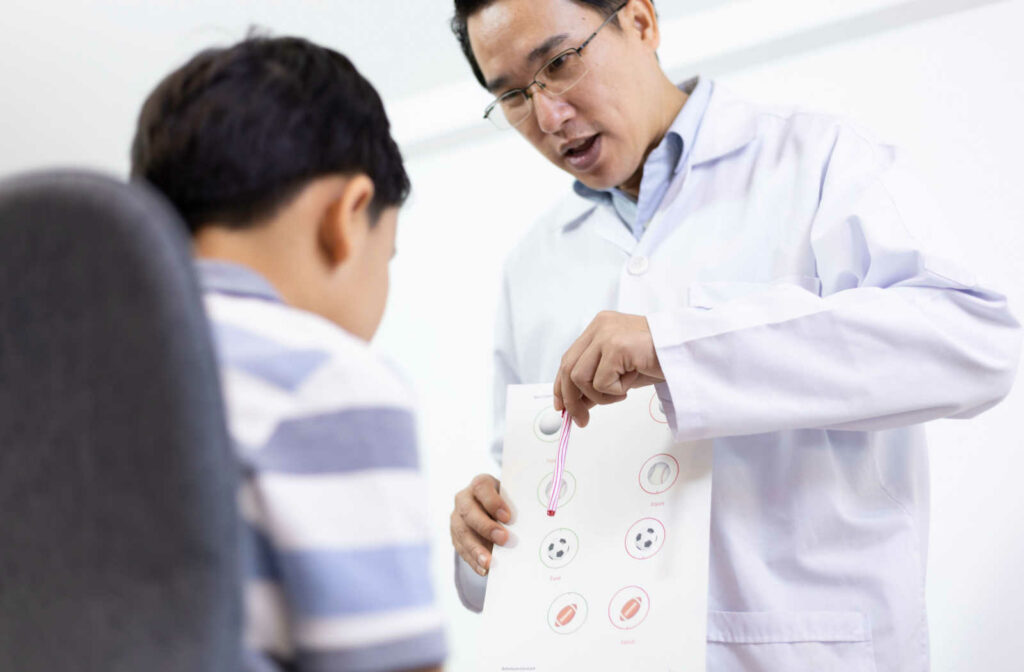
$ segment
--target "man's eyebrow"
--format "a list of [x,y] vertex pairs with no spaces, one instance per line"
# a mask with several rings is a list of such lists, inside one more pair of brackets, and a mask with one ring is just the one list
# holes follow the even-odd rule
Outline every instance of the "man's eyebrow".
[[[566,33],[563,33],[550,37],[530,52],[527,57],[527,62],[534,62],[545,56],[555,47],[564,41],[570,36]],[[486,88],[493,93],[505,87],[509,77],[502,75],[486,83]]]
[[568,38],[569,34],[563,33],[548,38],[547,40],[530,52],[527,58],[528,62],[533,62],[545,56],[556,46]]

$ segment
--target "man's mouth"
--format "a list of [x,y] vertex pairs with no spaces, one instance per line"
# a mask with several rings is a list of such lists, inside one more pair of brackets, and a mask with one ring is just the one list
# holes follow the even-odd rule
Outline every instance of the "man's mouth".
[[577,171],[582,171],[588,169],[595,164],[600,152],[600,133],[595,135],[579,139],[568,144],[563,148],[562,153],[568,163]]

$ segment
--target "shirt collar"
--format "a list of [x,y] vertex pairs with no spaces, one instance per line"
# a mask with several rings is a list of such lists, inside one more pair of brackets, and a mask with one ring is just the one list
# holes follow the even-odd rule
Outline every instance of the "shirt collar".
[[199,259],[195,263],[199,276],[200,284],[205,292],[217,293],[250,298],[256,298],[279,303],[283,303],[282,297],[266,278],[250,268],[239,264],[217,260],[207,259]]
[[[695,141],[710,100],[713,83],[697,76],[680,84],[678,88],[688,94],[688,98],[661,141],[648,157],[647,162],[658,160],[669,161],[672,167],[671,175],[675,176],[682,167]],[[576,194],[591,201],[602,203],[611,203],[616,189],[595,190],[576,180],[573,185]]]

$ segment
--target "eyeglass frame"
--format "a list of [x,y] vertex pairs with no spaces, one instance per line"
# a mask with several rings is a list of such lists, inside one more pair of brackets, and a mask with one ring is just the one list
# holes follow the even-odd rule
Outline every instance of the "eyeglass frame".
[[[538,80],[538,76],[553,63],[570,52],[574,52],[582,60],[582,51],[617,14],[629,4],[629,0],[624,1],[604,20],[592,34],[577,47],[563,50],[548,60],[537,70],[533,79],[527,86],[507,91],[498,97],[488,105],[484,112],[483,118],[494,123],[490,118],[491,114],[501,101],[511,95],[523,94],[531,104],[531,112],[533,95],[529,91],[535,84],[543,90],[548,88],[544,83]],[[577,81],[556,95],[562,95],[574,87],[589,73],[589,68]],[[510,124],[506,130],[517,127],[529,118],[529,112],[516,124]]]

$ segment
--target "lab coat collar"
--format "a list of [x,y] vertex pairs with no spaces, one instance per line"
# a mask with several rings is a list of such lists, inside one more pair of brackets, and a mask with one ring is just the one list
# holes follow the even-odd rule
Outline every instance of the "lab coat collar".
[[732,153],[746,146],[755,139],[757,132],[757,123],[756,110],[748,103],[740,99],[716,82],[714,82],[710,102],[694,145],[690,163],[693,167],[712,161]]

